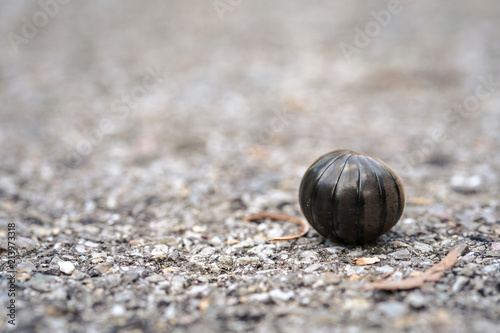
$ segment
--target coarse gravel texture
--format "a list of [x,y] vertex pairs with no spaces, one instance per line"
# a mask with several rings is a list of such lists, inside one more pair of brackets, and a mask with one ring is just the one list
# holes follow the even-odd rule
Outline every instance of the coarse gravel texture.
[[[48,8],[45,17],[38,1],[2,2],[0,6],[0,165],[1,329],[22,332],[382,332],[499,332],[500,322],[500,19],[500,5],[495,1],[403,1],[396,8],[387,1],[353,2],[231,1],[220,18],[212,1],[137,1],[69,2]],[[303,172],[317,157],[331,150],[345,148],[373,155],[385,161],[404,179],[408,203],[400,223],[374,243],[348,247],[326,241],[313,230],[300,239],[272,244],[265,239],[295,233],[299,227],[280,221],[243,222],[244,217],[265,211],[300,216],[297,193]],[[428,283],[421,289],[392,292],[364,290],[365,284],[386,277],[397,280],[424,272],[457,246],[462,246],[458,263],[444,274],[441,281]],[[7,224],[16,223],[16,327],[7,322],[8,287]],[[378,257],[374,265],[356,266],[353,259]],[[347,45],[359,46],[346,56],[341,48]],[[355,27],[373,29],[365,37]],[[10,40],[19,35],[17,53]],[[29,30],[34,18],[41,27]],[[451,108],[466,102],[466,109]]]

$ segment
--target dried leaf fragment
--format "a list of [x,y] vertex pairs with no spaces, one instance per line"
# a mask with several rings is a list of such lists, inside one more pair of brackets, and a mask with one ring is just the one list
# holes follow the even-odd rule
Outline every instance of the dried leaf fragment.
[[359,258],[354,261],[354,263],[358,266],[371,265],[380,262],[380,259],[376,257],[372,257],[374,258]]
[[283,237],[268,239],[268,241],[285,241],[295,239],[300,237],[304,235],[309,231],[309,227],[308,223],[299,218],[286,215],[279,214],[265,213],[253,215],[243,219],[248,222],[249,222],[264,218],[268,218],[276,220],[282,220],[291,222],[300,225],[301,229],[299,233],[295,235]]
[[453,267],[458,261],[458,256],[460,251],[460,247],[457,247],[447,255],[438,263],[427,270],[422,274],[418,276],[405,279],[399,281],[381,280],[383,281],[374,282],[365,286],[365,290],[408,290],[422,287],[427,282],[437,282],[444,273],[446,269]]

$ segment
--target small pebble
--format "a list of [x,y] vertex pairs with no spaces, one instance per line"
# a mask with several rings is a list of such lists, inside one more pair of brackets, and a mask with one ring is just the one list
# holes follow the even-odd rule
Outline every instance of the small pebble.
[[213,246],[221,246],[219,245],[223,244],[223,242],[221,238],[217,236],[215,236],[210,239],[209,244]]
[[54,290],[60,286],[59,279],[53,276],[40,274],[41,273],[36,273],[27,283],[28,285],[35,290],[42,292],[49,292]]
[[108,274],[112,272],[113,270],[113,262],[109,261],[108,262],[104,262],[100,263],[97,265],[95,267],[96,270],[103,274]]
[[388,317],[395,318],[401,317],[403,315],[407,313],[408,309],[406,305],[402,303],[394,301],[390,301],[388,302],[380,303],[377,307],[382,313]]
[[375,270],[380,273],[384,274],[388,274],[393,272],[395,269],[393,267],[386,265],[379,267],[375,267]]
[[329,248],[325,248],[325,250],[333,254],[338,254],[342,253],[345,249],[346,248],[340,247],[327,247]]
[[17,273],[30,273],[37,268],[35,266],[32,262],[28,261],[24,261],[26,262],[22,262],[17,265],[15,271],[16,269]]
[[307,250],[309,251],[303,251],[300,253],[299,254],[299,261],[302,263],[312,263],[318,260],[318,256],[317,252],[312,250]]
[[211,247],[205,247],[205,248],[197,254],[200,256],[206,258],[212,256],[216,252],[215,248]]
[[312,265],[311,265],[305,269],[303,270],[306,272],[311,272],[315,271],[323,266],[321,265],[323,264],[317,263]]
[[146,280],[151,283],[156,283],[154,284],[161,282],[165,280],[165,276],[158,274],[154,274],[152,275],[147,277]]
[[218,257],[218,262],[222,263],[223,264],[231,264],[233,262],[233,258],[230,256],[224,255],[222,255]]
[[239,265],[249,265],[258,264],[260,263],[260,259],[257,257],[241,257],[236,260],[236,264]]
[[413,245],[414,248],[419,251],[424,252],[431,252],[433,249],[433,247],[427,244],[422,243],[418,242],[414,242]]
[[85,246],[90,247],[96,248],[100,245],[99,244],[91,241],[85,241],[84,244]]
[[59,266],[60,271],[67,275],[71,275],[75,271],[75,267],[74,264],[68,261],[61,261],[57,263]]
[[470,263],[466,265],[460,270],[460,274],[464,276],[469,276],[469,277],[474,275],[475,274],[477,269],[477,265],[472,263]]
[[75,246],[75,250],[79,253],[85,253],[87,252],[84,245],[80,244]]
[[272,299],[275,300],[287,301],[291,299],[295,294],[294,292],[290,290],[291,291],[284,292],[279,289],[274,289],[269,293]]
[[258,302],[264,302],[270,299],[270,294],[268,293],[257,293],[259,294],[254,294],[249,297],[250,302],[251,301]]
[[126,313],[126,309],[123,305],[115,304],[110,310],[110,314],[114,316],[122,316]]
[[482,270],[483,273],[486,274],[497,272],[500,272],[500,263],[498,264],[494,264],[483,267]]
[[89,277],[89,275],[82,272],[78,270],[75,270],[75,271],[71,276],[72,279],[79,281],[83,280],[88,277]]
[[470,252],[460,258],[460,260],[464,261],[466,263],[470,263],[474,261],[476,257],[474,252]]
[[184,277],[180,276],[174,276],[171,281],[170,290],[173,294],[178,294],[182,292],[183,291],[187,281],[186,280]]
[[194,286],[185,293],[188,295],[197,295],[201,294],[205,296],[209,293],[210,289],[211,288],[207,285],[196,285],[198,286]]
[[402,260],[403,259],[410,259],[410,253],[407,249],[403,249],[389,254],[391,256],[395,258],[396,259]]
[[471,194],[480,192],[483,183],[482,178],[480,175],[465,176],[461,175],[456,175],[451,178],[450,184],[453,189],[457,192],[467,194]]
[[20,255],[25,255],[35,251],[36,250],[40,247],[40,244],[36,241],[29,238],[23,237],[18,237],[16,241],[16,246],[17,250]]
[[407,296],[405,300],[411,307],[415,309],[419,309],[424,308],[427,302],[426,298],[425,297],[422,293],[418,291],[413,291],[415,292],[412,292]]
[[169,253],[168,258],[173,261],[178,261],[180,259],[180,255],[178,251],[178,250],[175,249]]
[[319,277],[328,285],[335,285],[340,283],[341,281],[341,277],[338,275],[331,272],[328,272],[324,274]]
[[469,280],[470,279],[464,276],[458,276],[455,282],[452,287],[453,292],[457,292],[461,291],[468,282]]

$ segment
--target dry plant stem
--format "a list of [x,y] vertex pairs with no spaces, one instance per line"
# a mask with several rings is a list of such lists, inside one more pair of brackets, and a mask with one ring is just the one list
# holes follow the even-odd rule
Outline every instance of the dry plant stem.
[[261,214],[256,214],[248,217],[243,220],[250,222],[260,219],[267,218],[277,220],[282,220],[291,222],[300,225],[301,227],[300,233],[295,235],[268,239],[270,241],[283,241],[292,240],[300,237],[304,235],[309,231],[309,227],[308,223],[303,220],[299,218],[280,214],[264,213],[259,213]]
[[457,264],[460,247],[457,247],[438,263],[436,264],[419,276],[398,281],[383,280],[369,284],[364,288],[367,290],[371,290],[375,289],[382,290],[408,290],[422,287],[427,282],[437,282],[445,272],[445,270],[450,268]]

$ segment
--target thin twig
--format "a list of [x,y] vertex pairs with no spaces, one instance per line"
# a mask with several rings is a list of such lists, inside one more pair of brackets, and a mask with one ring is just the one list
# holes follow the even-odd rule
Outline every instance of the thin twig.
[[295,235],[268,239],[270,241],[285,241],[295,239],[300,237],[306,234],[309,230],[309,224],[303,220],[299,218],[286,215],[279,214],[265,213],[259,213],[261,214],[256,214],[248,217],[243,220],[249,222],[261,219],[266,218],[277,220],[282,220],[291,222],[300,225],[301,227],[300,233]]
[[371,290],[375,289],[382,290],[408,290],[422,287],[427,282],[437,282],[439,280],[446,270],[452,267],[457,263],[460,247],[457,247],[449,253],[438,263],[434,265],[419,276],[405,279],[397,281],[385,280],[374,282],[364,287],[367,290]]

